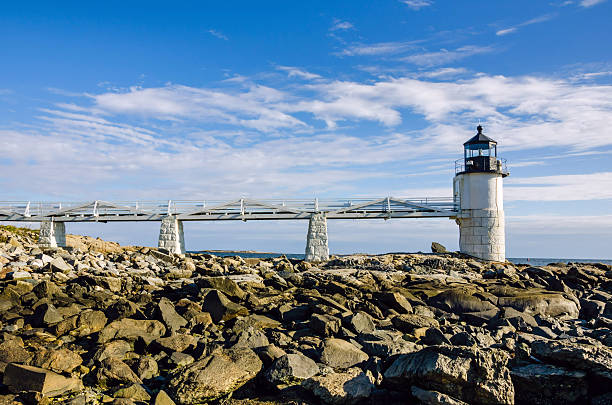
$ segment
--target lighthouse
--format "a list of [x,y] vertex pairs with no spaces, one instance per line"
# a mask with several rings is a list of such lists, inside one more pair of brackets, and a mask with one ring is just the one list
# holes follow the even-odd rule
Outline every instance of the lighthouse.
[[503,178],[509,175],[505,165],[505,160],[498,158],[497,142],[483,134],[483,128],[479,125],[475,136],[464,143],[464,158],[455,162],[455,175],[453,183],[454,199],[459,211],[456,221],[460,229],[460,252],[482,259],[492,261],[505,261],[505,223],[503,205]]

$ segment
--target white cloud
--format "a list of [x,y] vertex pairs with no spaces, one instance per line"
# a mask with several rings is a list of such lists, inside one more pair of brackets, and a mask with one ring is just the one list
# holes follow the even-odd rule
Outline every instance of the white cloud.
[[320,79],[321,77],[320,75],[312,73],[296,67],[286,66],[277,66],[277,70],[285,71],[288,75],[288,77],[295,77],[302,78],[307,80]]
[[333,25],[330,27],[330,31],[343,31],[348,30],[354,28],[353,24],[347,21],[343,21],[338,19],[334,19]]
[[215,37],[223,40],[228,41],[229,39],[228,37],[219,31],[218,30],[210,29],[209,28],[208,33],[209,33]]
[[[518,215],[514,216],[506,216],[506,228],[508,233],[514,235],[586,235],[590,236],[597,235],[612,235],[612,215]],[[599,257],[605,256],[609,256],[609,252],[601,252]],[[579,251],[570,255],[579,254]]]
[[590,7],[600,4],[606,1],[607,0],[581,0],[580,2],[580,6],[587,8]]
[[496,33],[497,36],[502,36],[513,33],[518,31],[518,28],[516,27],[510,27],[510,28],[498,30]]
[[301,121],[279,110],[274,104],[288,100],[286,93],[263,85],[252,85],[246,91],[231,93],[233,92],[210,89],[202,89],[177,85],[170,85],[165,87],[155,88],[132,87],[128,91],[104,93],[90,96],[95,102],[96,108],[114,114],[132,115],[172,121],[182,119],[226,123],[264,131],[275,130],[279,128],[294,128],[307,126]]
[[440,51],[415,54],[403,57],[401,60],[421,66],[435,66],[453,62],[475,55],[493,52],[495,48],[488,46],[482,46],[468,45],[452,50],[441,49]]
[[519,28],[526,26],[543,22],[548,21],[556,16],[553,14],[547,14],[542,16],[531,19],[524,22],[508,28],[499,30],[496,33],[497,36],[503,36],[512,33],[517,32]]
[[358,44],[352,45],[338,53],[338,55],[345,56],[369,56],[388,55],[400,53],[415,48],[415,44],[421,41],[411,41],[407,42],[385,42],[370,44]]
[[508,178],[505,190],[505,200],[510,201],[570,201],[612,199],[612,171],[588,174],[546,176],[522,178]]
[[433,4],[433,0],[402,0],[402,3],[406,4],[409,7],[415,10],[418,10],[422,8],[430,6]]

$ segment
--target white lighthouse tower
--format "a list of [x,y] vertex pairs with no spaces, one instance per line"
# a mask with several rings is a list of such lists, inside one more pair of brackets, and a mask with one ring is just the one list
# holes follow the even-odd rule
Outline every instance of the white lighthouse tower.
[[485,260],[496,261],[505,261],[505,223],[503,205],[503,178],[509,175],[505,167],[505,161],[497,157],[497,142],[482,133],[483,128],[479,125],[475,136],[464,143],[464,158],[456,161],[456,174],[453,182],[454,198],[459,207],[459,214],[456,221],[460,229],[460,252]]

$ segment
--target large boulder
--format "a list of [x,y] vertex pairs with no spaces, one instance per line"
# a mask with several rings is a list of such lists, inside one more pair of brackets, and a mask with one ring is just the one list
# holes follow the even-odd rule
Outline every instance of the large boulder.
[[289,353],[276,358],[270,367],[265,373],[265,377],[267,381],[274,385],[285,385],[298,384],[303,380],[311,377],[319,372],[319,368],[313,360],[300,353]]
[[302,386],[311,392],[324,403],[335,405],[352,405],[369,398],[374,388],[374,385],[371,377],[367,375],[359,368],[351,368],[345,372],[339,373],[331,373],[326,375],[316,376],[310,378],[302,382]]
[[262,367],[262,363],[258,356],[249,348],[233,348],[231,349],[217,352],[187,366],[176,370],[169,384],[170,388],[174,393],[175,398],[179,403],[187,405],[192,404],[198,404],[214,400],[230,393],[237,389],[247,382],[255,377]]
[[589,374],[603,378],[608,380],[612,380],[612,349],[605,346],[599,346],[562,341],[535,341],[531,346],[531,354],[537,358],[549,363],[585,371]]
[[333,368],[345,369],[351,367],[368,359],[368,355],[351,343],[345,340],[334,338],[329,338],[324,341],[321,346],[321,353],[320,358],[321,362]]
[[177,332],[180,328],[186,326],[188,322],[181,316],[176,312],[174,305],[168,298],[162,297],[159,301],[156,308],[156,315],[158,320],[163,321],[167,328],[173,332]]
[[442,292],[431,299],[431,304],[446,311],[459,314],[463,313],[484,312],[492,310],[497,310],[496,306],[490,302],[482,299],[477,296],[473,295],[474,291],[462,288],[458,288]]
[[498,297],[498,306],[503,307],[508,306],[532,315],[540,315],[560,318],[561,319],[576,319],[579,315],[580,309],[575,301],[565,297],[561,294],[555,293],[528,290],[509,297],[502,296]]
[[203,302],[202,309],[211,315],[213,322],[217,323],[221,321],[226,321],[241,316],[248,316],[248,310],[244,307],[229,300],[225,294],[217,290],[211,290],[206,295]]
[[154,340],[166,334],[166,329],[162,323],[156,320],[138,320],[127,318],[125,318],[120,320],[112,322],[101,330],[98,336],[98,343],[105,343],[114,339],[136,340],[141,337],[148,345]]
[[58,349],[51,349],[45,350],[45,349],[37,351],[32,365],[51,370],[60,373],[64,372],[69,373],[77,367],[82,364],[83,361],[80,355],[66,348],[60,348]]
[[501,350],[459,347],[432,346],[413,353],[400,355],[384,373],[384,383],[390,387],[399,390],[407,390],[414,385],[424,389],[438,391],[471,404],[514,404],[514,390],[507,364],[509,356]]
[[588,402],[588,385],[585,372],[576,370],[570,370],[560,367],[544,364],[531,364],[519,367],[516,367],[511,370],[511,375],[515,390],[515,400],[517,405],[525,405],[532,404],[537,405],[582,404]]

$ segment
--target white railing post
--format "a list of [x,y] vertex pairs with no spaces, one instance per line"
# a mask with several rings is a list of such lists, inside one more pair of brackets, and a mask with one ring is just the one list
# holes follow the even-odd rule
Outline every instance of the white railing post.
[[30,214],[30,201],[28,201],[28,202],[25,209],[24,213],[24,217],[28,217],[32,216]]

